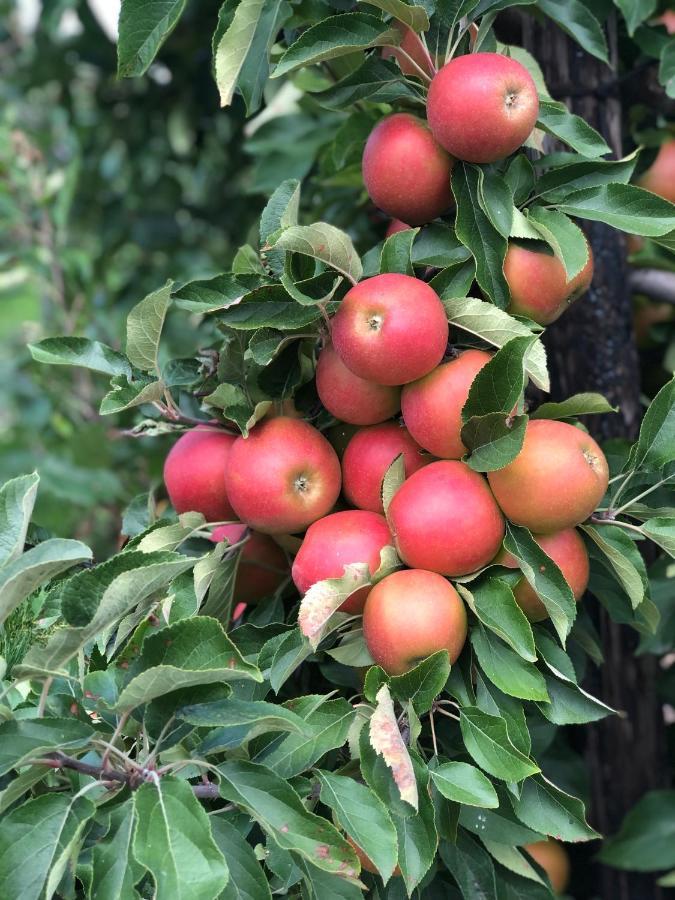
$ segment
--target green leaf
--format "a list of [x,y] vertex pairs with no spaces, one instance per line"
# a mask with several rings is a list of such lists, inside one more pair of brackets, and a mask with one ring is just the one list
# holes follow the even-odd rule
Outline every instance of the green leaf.
[[401,816],[394,814],[393,819],[397,833],[399,866],[409,897],[413,890],[422,880],[433,863],[438,845],[438,837],[435,825],[434,807],[429,790],[429,772],[426,765],[413,752],[411,756],[419,801],[419,809],[415,816]]
[[552,168],[543,174],[537,182],[536,193],[549,202],[564,202],[569,195],[576,191],[609,183],[628,183],[634,171],[637,157],[634,153],[620,160],[598,160],[574,162]]
[[585,157],[594,158],[610,153],[611,149],[599,133],[588,124],[584,119],[571,113],[564,104],[559,102],[540,98],[537,126],[560,140]]
[[387,468],[383,477],[380,492],[385,516],[388,512],[389,507],[394,496],[405,480],[405,463],[403,453],[399,453],[394,459]]
[[133,794],[136,823],[133,840],[133,850],[136,860],[152,874],[157,895],[183,900],[215,900],[227,883],[229,875],[225,858],[213,840],[208,816],[187,782],[171,776],[165,776],[153,783],[144,784]]
[[118,53],[118,77],[140,76],[145,73],[154,59],[160,47],[176,25],[185,8],[186,0],[123,0],[119,20]]
[[207,313],[226,308],[239,303],[243,296],[266,283],[266,279],[256,275],[240,275],[236,276],[230,273],[225,273],[209,279],[191,281],[174,291],[173,296],[175,304],[180,308],[199,313]]
[[499,639],[479,624],[471,629],[470,640],[480,667],[488,678],[504,693],[521,699],[547,701],[548,697],[544,677],[532,664],[524,660]]
[[[298,224],[298,218],[300,199],[300,182],[296,179],[287,179],[276,188],[262,212],[260,219],[260,247],[266,246],[270,237],[278,231]],[[263,259],[272,272],[278,275],[283,272],[285,255],[284,251],[271,249],[262,252]]]
[[298,628],[292,628],[288,632],[277,635],[268,641],[261,650],[258,660],[259,665],[265,676],[270,682],[272,689],[277,693],[286,681],[303,661],[313,652],[308,640],[303,636]]
[[460,727],[465,746],[469,754],[480,767],[493,776],[508,782],[523,780],[539,771],[538,766],[514,746],[509,737],[505,720],[500,716],[488,715],[476,707],[467,706],[460,708]]
[[510,418],[501,413],[491,413],[471,418],[461,429],[461,439],[471,453],[467,460],[470,467],[479,472],[486,472],[500,469],[512,462],[522,449],[528,417],[523,415]]
[[230,874],[229,882],[217,900],[271,900],[271,892],[262,868],[256,857],[253,849],[233,824],[220,815],[210,816],[212,837],[227,861]]
[[354,877],[358,872],[360,867],[354,851],[334,827],[324,819],[308,811],[298,795],[288,782],[262,765],[241,760],[228,760],[217,767],[220,778],[220,792],[225,799],[242,807],[255,819],[279,847],[296,852],[320,869],[347,877]]
[[105,838],[94,845],[92,855],[91,896],[99,900],[122,900],[134,897],[134,885],[141,879],[144,871],[135,860],[131,851],[132,837],[135,824],[135,810],[133,802],[130,800],[112,810],[110,828]]
[[538,8],[553,20],[564,31],[589,53],[609,65],[607,43],[600,23],[582,0],[565,0],[564,4],[551,0],[539,0]]
[[637,608],[644,600],[647,590],[647,577],[643,560],[633,541],[619,526],[603,526],[599,528],[592,526],[581,526],[583,530],[597,546],[602,553],[607,565],[621,584],[630,599],[633,609]]
[[428,282],[442,300],[452,298],[465,297],[468,293],[475,278],[476,267],[473,258],[466,261],[444,268]]
[[557,725],[585,724],[591,722],[597,721],[613,713],[612,709],[593,697],[573,682],[560,680],[549,675],[544,675],[550,703],[538,704],[541,713],[549,721]]
[[589,249],[587,241],[581,229],[565,215],[557,210],[549,209],[542,206],[533,206],[528,209],[528,220],[540,234],[553,250],[555,256],[563,264],[568,282],[580,273],[588,261],[589,255]]
[[477,842],[471,839],[465,831],[459,830],[457,836],[457,841],[453,844],[444,840],[440,846],[440,854],[441,858],[459,886],[462,896],[468,899],[497,900],[498,896],[495,869],[490,857]]
[[8,481],[0,488],[0,566],[10,563],[23,553],[27,533],[37,494],[40,477],[36,471],[31,474],[19,476]]
[[[512,191],[514,203],[517,205],[524,203],[530,195],[534,187],[535,181],[535,177],[534,170],[530,161],[523,153],[519,153],[513,158],[504,174],[504,178]],[[540,191],[540,186],[544,176],[537,182],[537,190]]]
[[400,40],[400,34],[396,29],[387,27],[379,17],[359,12],[331,16],[308,28],[283,54],[271,77],[276,78],[302,67],[315,64],[325,60],[332,59],[375,46],[396,46]]
[[493,226],[504,238],[508,238],[511,230],[514,204],[513,192],[507,180],[502,176],[490,170],[480,168],[479,173],[477,198],[481,208]]
[[657,6],[657,0],[614,0],[614,4],[620,9],[626,22],[629,35],[632,37],[637,27],[640,25],[653,14]]
[[[218,317],[220,322],[235,330],[248,331],[256,331],[261,328],[273,328],[285,331],[292,331],[303,328],[317,321],[321,316],[320,310],[313,306],[301,306],[291,297],[281,284],[261,286],[246,294],[241,303],[234,305],[222,311]],[[298,286],[301,290],[308,282],[301,282]]]
[[[230,105],[243,67],[251,50],[267,5],[266,0],[240,0],[235,9],[234,14],[229,25],[214,43],[214,58],[215,78],[219,93],[221,108]],[[258,52],[256,61],[259,67],[262,59],[267,53]],[[271,44],[273,37],[266,36],[264,42]],[[272,17],[272,22],[276,22],[276,14]]]
[[645,521],[641,527],[642,533],[664,550],[671,556],[675,558],[675,519],[671,518],[654,517]]
[[380,273],[399,273],[414,276],[414,271],[411,258],[413,242],[420,229],[410,228],[388,236],[383,244],[380,263]]
[[462,411],[462,422],[468,422],[473,416],[484,416],[490,413],[510,414],[521,399],[526,382],[525,365],[527,357],[537,340],[535,336],[531,334],[527,336],[510,338],[476,375],[471,385],[467,399]]
[[581,800],[566,793],[552,783],[542,775],[536,775],[524,781],[519,798],[509,795],[515,814],[528,827],[547,835],[554,835],[557,839],[565,841],[583,841],[595,839],[600,836],[586,822],[584,805]]
[[659,76],[659,81],[665,88],[667,96],[671,98],[675,98],[675,47],[671,39],[663,48],[660,55]]
[[386,883],[390,877],[397,862],[397,842],[396,831],[385,805],[370,788],[351,778],[320,770],[316,774],[321,785],[321,801],[333,811],[336,822],[370,858]]
[[429,18],[426,10],[423,6],[410,4],[401,0],[364,0],[369,4],[375,6],[399,21],[405,24],[415,32],[423,32],[429,30]]
[[402,100],[423,106],[424,102],[423,96],[413,82],[402,79],[400,70],[394,61],[384,60],[377,54],[370,54],[361,66],[331,87],[313,96],[321,105],[331,109],[344,109],[367,98],[370,102],[392,103]]
[[464,585],[458,584],[456,588],[472,611],[484,625],[506,642],[511,648],[525,660],[535,662],[537,658],[531,625],[517,603],[510,587],[498,578],[489,578],[471,586],[471,591]]
[[629,470],[657,471],[675,459],[675,378],[670,381],[656,394],[643,418],[637,443],[632,447],[629,459]]
[[617,834],[605,840],[599,854],[600,862],[616,868],[644,872],[661,871],[675,865],[675,791],[662,790],[647,792],[626,815]]
[[276,732],[286,732],[309,736],[312,732],[312,727],[293,711],[283,706],[262,701],[244,700],[231,697],[226,699],[182,707],[176,711],[176,717],[198,727],[211,727],[224,726],[211,734],[207,739],[208,749],[212,752],[220,738],[221,742],[228,732],[236,732],[241,735],[241,743],[263,733]]
[[40,758],[55,750],[69,752],[86,747],[95,733],[92,727],[75,719],[53,718],[8,720],[0,724],[0,775],[4,775],[11,770],[24,766],[29,759]]
[[444,651],[438,651],[404,674],[389,678],[388,683],[392,696],[402,703],[410,701],[416,713],[421,716],[430,709],[434,699],[442,692],[450,672],[450,666],[448,654]]
[[303,896],[309,896],[323,900],[362,900],[363,895],[358,883],[324,871],[308,864],[305,859],[298,859],[296,869],[300,872],[308,891]]
[[45,339],[35,344],[29,344],[28,348],[33,359],[43,364],[80,366],[98,372],[109,375],[131,375],[131,367],[127,358],[122,354],[114,350],[101,342],[80,337],[70,337],[64,336]]
[[312,257],[330,266],[354,284],[362,277],[362,265],[350,237],[343,231],[325,222],[317,222],[308,226],[290,226],[268,238],[269,246],[281,250],[295,252]]
[[132,309],[127,318],[127,337],[126,346],[127,356],[132,365],[146,372],[154,372],[159,376],[158,355],[160,338],[166,314],[171,302],[171,294],[172,282],[168,281],[164,287],[152,293],[145,298]]
[[466,763],[454,761],[441,764],[438,768],[429,771],[433,782],[443,796],[454,802],[484,808],[496,808],[500,805],[496,793],[489,779],[478,768]]
[[527,756],[531,753],[532,743],[525,715],[524,707],[522,702],[500,691],[492,682],[477,671],[476,676],[476,693],[475,704],[485,713],[503,718],[506,723],[507,732],[512,743],[519,751]]
[[617,411],[617,407],[612,407],[605,397],[598,393],[578,393],[560,402],[547,402],[540,405],[535,411],[530,414],[531,419],[562,419],[571,418],[582,415],[611,413]]
[[[522,877],[538,883],[544,886],[544,880],[537,873],[517,847],[501,844],[481,836],[482,844],[494,859],[508,870]],[[547,888],[541,888],[546,892],[542,895],[548,900],[551,895]],[[531,895],[531,900],[535,898]]]
[[100,415],[116,414],[130,408],[163,400],[165,389],[163,382],[159,380],[153,380],[144,376],[129,382],[125,376],[114,376],[111,380],[111,390],[102,398],[99,410]]
[[653,237],[665,235],[675,228],[675,205],[660,197],[632,184],[616,184],[610,183],[574,192],[563,202],[558,204],[559,210],[573,216],[594,221],[599,221],[629,233]]
[[[450,323],[458,328],[481,338],[493,346],[502,347],[515,337],[523,336],[530,337],[532,333],[528,326],[491,304],[472,297],[442,299]],[[528,375],[537,387],[545,391],[551,390],[546,362],[546,354],[542,343],[537,341],[528,354],[526,368]]]
[[471,260],[471,253],[459,239],[454,229],[445,224],[432,223],[421,228],[412,249],[412,261],[417,266],[430,266],[438,268],[454,265]]
[[496,789],[500,802],[499,810],[482,809],[465,806],[461,807],[459,820],[461,825],[469,831],[482,839],[486,839],[509,845],[521,845],[539,840],[543,837],[540,833],[527,828],[517,820],[513,812],[505,790],[497,784]]

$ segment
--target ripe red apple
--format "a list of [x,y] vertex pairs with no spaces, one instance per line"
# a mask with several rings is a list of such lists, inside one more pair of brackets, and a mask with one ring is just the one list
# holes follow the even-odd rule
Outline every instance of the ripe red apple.
[[400,385],[423,377],[439,363],[446,350],[449,328],[443,305],[434,290],[423,281],[403,274],[389,273],[366,279],[347,292],[332,322],[332,334],[333,346],[347,367],[361,378],[384,385]]
[[569,882],[570,874],[570,862],[568,854],[564,846],[550,837],[548,840],[544,840],[524,845],[523,848],[547,874],[553,890],[557,894],[563,894]]
[[396,386],[384,385],[363,379],[348,369],[330,344],[321,350],[318,358],[315,377],[317,392],[324,407],[339,420],[353,425],[369,425],[382,422],[394,416],[400,409],[400,388]]
[[663,142],[651,167],[643,174],[638,183],[647,190],[675,203],[675,139],[669,139]]
[[398,219],[391,219],[385,233],[385,239],[396,233],[406,230],[410,230],[411,226],[402,221]]
[[380,121],[371,132],[364,149],[362,164],[363,179],[368,194],[375,205],[388,215],[414,226],[432,221],[454,204],[450,185],[453,161],[443,148],[436,142],[425,122],[407,113],[397,113]]
[[172,447],[164,463],[164,480],[173,508],[179,513],[194,511],[202,513],[209,522],[237,519],[236,515],[228,498],[225,479],[230,451],[237,438],[221,429],[208,425],[199,425],[181,436]]
[[[558,566],[573,592],[575,600],[579,601],[587,588],[589,577],[589,558],[582,538],[574,528],[569,528],[547,535],[532,535],[544,551]],[[531,622],[538,622],[548,618],[549,614],[534,589],[523,576],[517,583],[513,590],[516,601]],[[518,568],[518,562],[509,552],[501,551],[494,561],[510,568]]]
[[527,423],[523,447],[517,457],[504,468],[488,473],[489,482],[498,504],[508,519],[537,533],[549,533],[581,524],[594,511],[605,493],[608,483],[608,466],[604,454],[594,439],[580,429],[567,423],[541,419]]
[[672,10],[665,10],[656,20],[656,22],[662,24],[666,29],[669,34],[675,34],[675,10],[671,9]]
[[[267,535],[251,531],[242,548],[235,580],[234,595],[237,602],[253,606],[273,594],[288,577],[289,565],[286,555],[278,544]],[[231,544],[236,544],[243,539],[248,530],[246,525],[236,523],[217,527],[212,533],[211,538],[215,544],[225,539]]]
[[[313,523],[308,529],[301,547],[296,556],[292,569],[293,580],[299,592],[304,595],[315,583],[330,578],[338,578],[343,575],[345,565],[352,563],[367,563],[372,576],[379,569],[381,549],[392,544],[391,534],[383,516],[372,512],[360,510],[346,510],[329,515]],[[367,586],[355,592],[339,607],[343,612],[360,613],[371,588]]]
[[388,518],[399,555],[406,564],[415,568],[422,568],[448,576],[457,576],[472,572],[486,565],[493,559],[501,544],[505,529],[503,517],[484,477],[462,462],[443,460],[429,464],[408,478],[394,495],[388,510]]
[[432,77],[436,70],[428,50],[419,35],[409,27],[395,20],[390,23],[402,34],[401,43],[396,47],[383,47],[381,52],[382,58],[395,58],[401,70],[404,75],[420,77],[420,71]]
[[381,493],[382,481],[387,470],[397,456],[403,454],[405,473],[407,478],[430,461],[421,448],[411,437],[407,429],[396,423],[386,423],[361,429],[354,435],[347,446],[342,460],[343,480],[343,492],[349,503],[361,509],[379,513],[383,512]]
[[532,250],[510,241],[504,263],[504,274],[510,290],[511,300],[508,310],[511,314],[526,316],[540,324],[547,325],[558,319],[589,287],[593,276],[594,264],[591,248],[588,244],[589,256],[584,268],[573,278],[568,281],[563,264],[553,254],[538,250]]
[[435,456],[450,459],[459,459],[467,452],[460,435],[462,424],[461,411],[467,399],[471,385],[477,373],[491,359],[492,354],[479,350],[464,350],[454,359],[439,366],[423,378],[404,386],[401,400],[404,421],[413,438],[424,448]]
[[427,117],[434,137],[453,157],[475,163],[491,163],[508,156],[519,148],[532,132],[538,116],[539,104],[536,87],[528,71],[517,60],[495,53],[475,53],[451,59],[433,78],[427,98]]
[[445,578],[434,572],[417,569],[407,569],[391,573],[373,587],[367,599],[363,616],[364,637],[372,659],[390,675],[400,675],[412,668],[430,655],[440,650],[447,650],[451,664],[456,661],[465,643],[467,632],[467,620],[465,608],[455,589]]
[[238,437],[231,448],[226,479],[226,489],[233,507],[243,522],[258,531],[271,534],[303,531],[311,523],[329,512],[339,495],[341,480],[340,465],[336,453],[323,435],[306,421],[284,417],[262,420],[252,429],[247,438]]

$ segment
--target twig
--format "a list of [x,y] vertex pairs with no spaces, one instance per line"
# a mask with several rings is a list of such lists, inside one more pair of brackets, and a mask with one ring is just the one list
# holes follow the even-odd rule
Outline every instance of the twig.
[[116,741],[120,735],[129,717],[129,713],[125,712],[120,716],[110,741],[104,753],[101,764],[101,770],[106,771],[108,767],[108,763],[111,749],[114,749]]
[[432,707],[429,714],[429,720],[430,724],[434,756],[438,756],[438,750],[435,730],[434,717],[434,711]]
[[629,284],[632,292],[643,294],[660,301],[675,305],[675,272],[646,268],[633,268],[629,275]]
[[641,527],[619,520],[611,518],[606,518],[593,516],[589,519],[591,523],[597,525],[613,525],[643,534]]
[[53,677],[49,675],[45,680],[40,696],[37,711],[38,718],[44,717],[46,703],[49,691],[53,682]]

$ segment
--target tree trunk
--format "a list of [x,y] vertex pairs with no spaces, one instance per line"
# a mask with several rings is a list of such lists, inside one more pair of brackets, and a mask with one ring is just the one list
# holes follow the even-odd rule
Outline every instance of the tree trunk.
[[[590,292],[546,332],[554,401],[580,391],[599,391],[620,409],[618,414],[589,417],[586,425],[597,438],[636,437],[641,414],[638,358],[633,334],[628,272],[623,234],[600,223],[590,223],[586,230],[595,256],[595,275]],[[592,782],[591,824],[605,836],[616,832],[626,812],[646,791],[663,786],[667,771],[664,760],[665,730],[655,687],[657,664],[655,657],[634,658],[637,636],[631,629],[613,623],[597,603],[593,615],[601,636],[605,661],[602,667],[589,673],[588,688],[604,701],[623,713],[586,728],[585,754]],[[616,72],[583,51],[556,26],[520,11],[506,22],[506,28],[519,27],[521,44],[538,58],[551,93],[594,126],[604,137],[618,159],[622,154],[622,107],[615,85]],[[632,900],[663,897],[652,876],[621,872],[592,862],[598,845],[574,850],[578,861],[588,865],[573,865],[575,896],[600,896],[609,900]],[[616,23],[613,17],[607,23],[611,62],[616,68]]]

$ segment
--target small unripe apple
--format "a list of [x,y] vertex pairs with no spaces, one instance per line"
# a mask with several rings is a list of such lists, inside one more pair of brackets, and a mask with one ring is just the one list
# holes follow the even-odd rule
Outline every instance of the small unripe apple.
[[423,377],[441,361],[447,346],[449,327],[444,307],[435,291],[423,281],[403,274],[387,273],[364,280],[347,292],[332,322],[332,334],[333,346],[347,367],[359,377],[383,385],[400,385]]
[[227,494],[225,479],[231,449],[237,438],[219,428],[207,425],[199,425],[181,436],[172,447],[164,463],[164,481],[172,504],[177,513],[192,511],[201,512],[209,522],[229,520],[237,518]]
[[452,159],[433,137],[425,121],[406,113],[397,113],[380,121],[371,132],[364,149],[362,164],[363,179],[368,194],[375,205],[388,215],[414,226],[432,221],[454,204],[451,188]]
[[465,643],[467,632],[467,620],[465,608],[454,587],[444,578],[436,573],[419,569],[407,569],[391,573],[373,587],[367,599],[363,616],[364,637],[372,659],[390,675],[403,674],[437,651],[447,650],[451,664],[456,661]]
[[675,203],[675,139],[669,139],[663,142],[651,167],[643,174],[638,183],[647,190]]
[[563,264],[552,254],[537,250],[531,250],[510,241],[504,263],[504,274],[510,290],[511,300],[508,310],[511,314],[525,316],[542,325],[547,325],[557,320],[589,287],[593,276],[594,266],[592,250],[588,244],[588,259],[582,270],[568,281]]
[[449,459],[459,459],[468,451],[461,439],[462,418],[461,411],[467,400],[470,388],[476,375],[491,358],[492,354],[479,350],[471,349],[462,352],[454,359],[439,366],[423,378],[404,387],[401,400],[404,421],[412,437],[425,449],[437,457]]
[[[344,573],[344,566],[353,563],[366,563],[372,575],[380,568],[380,552],[384,547],[392,544],[392,537],[384,517],[375,513],[361,510],[345,510],[327,516],[313,523],[308,529],[302,544],[295,558],[292,569],[293,580],[299,592],[304,595],[315,583],[331,578],[340,578]],[[367,585],[349,596],[340,608],[343,612],[360,613],[371,588]]]
[[488,163],[497,161],[516,151],[530,135],[537,120],[539,105],[536,86],[528,71],[517,60],[495,53],[479,53],[455,57],[442,67],[432,80],[427,99],[427,116],[434,138],[455,158],[475,163]]
[[323,348],[318,357],[315,377],[317,392],[324,407],[339,420],[353,425],[368,425],[380,423],[394,416],[400,410],[400,387],[380,384],[360,378],[348,368],[330,344]]
[[557,894],[564,893],[569,882],[570,874],[570,862],[568,854],[564,846],[550,837],[549,839],[524,845],[523,848],[547,874],[553,890]]
[[401,231],[410,230],[411,226],[402,221],[398,219],[391,219],[385,233],[385,238],[389,237],[394,234],[401,232]]
[[381,493],[382,481],[387,470],[397,456],[402,453],[406,478],[431,461],[410,435],[407,429],[397,423],[385,423],[361,429],[354,435],[348,444],[342,459],[343,479],[343,492],[348,502],[360,509],[383,513]]
[[400,43],[397,47],[383,47],[381,52],[382,58],[394,58],[398,63],[402,73],[406,75],[420,77],[420,70],[431,77],[436,70],[428,50],[419,35],[409,27],[398,21],[394,20],[390,24],[401,33],[402,37]]
[[[571,589],[576,601],[580,600],[586,589],[589,578],[589,558],[582,538],[574,528],[569,528],[547,535],[533,535],[536,542],[558,566]],[[530,622],[539,622],[549,617],[548,611],[533,588],[523,576],[512,589],[516,600]],[[518,562],[509,552],[501,551],[495,559],[495,562],[510,568],[518,568]]]
[[388,509],[388,518],[399,555],[404,562],[411,567],[428,570],[449,576],[457,576],[473,572],[488,564],[495,556],[503,540],[505,528],[503,517],[484,477],[462,462],[442,460],[425,466],[405,481],[395,494]]
[[[273,594],[287,578],[289,571],[289,565],[286,555],[278,544],[269,536],[251,531],[241,550],[234,586],[234,596],[236,601],[248,605],[254,605]],[[246,525],[236,523],[217,527],[212,533],[211,538],[215,544],[225,539],[232,545],[237,543],[243,539],[248,530]]]
[[339,495],[341,483],[340,464],[334,449],[320,432],[303,420],[280,417],[259,422],[246,437],[238,437],[231,448],[226,479],[226,489],[231,503],[241,520],[257,531],[274,534],[292,533],[304,530],[307,526],[330,511]]
[[593,438],[579,428],[564,422],[541,419],[527,423],[523,446],[517,457],[504,468],[488,473],[488,480],[497,501],[503,512],[512,522],[524,526],[537,533],[549,533],[578,525],[593,513],[607,489],[609,472],[605,456]]

